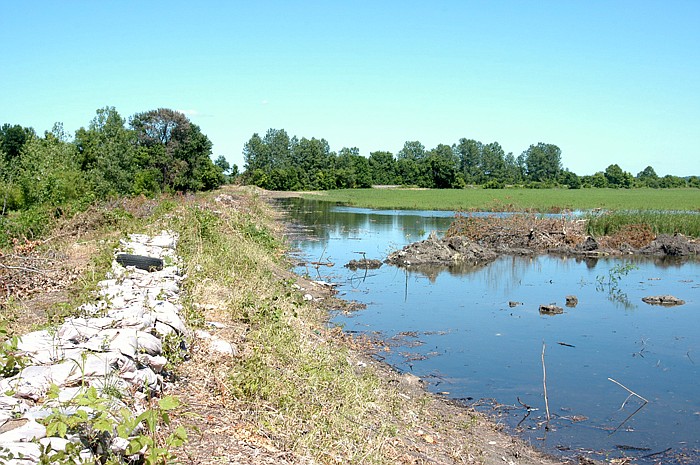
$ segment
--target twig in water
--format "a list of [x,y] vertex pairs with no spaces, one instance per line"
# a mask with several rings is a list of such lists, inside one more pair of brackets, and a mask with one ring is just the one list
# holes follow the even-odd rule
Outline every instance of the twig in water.
[[[608,376],[608,380],[618,385],[630,393],[630,397],[635,396],[642,400],[644,403],[648,403],[649,401],[635,392],[631,390],[625,386],[621,383],[609,377]],[[623,404],[621,408],[622,409],[627,400]]]
[[638,398],[643,401],[643,403],[614,429],[610,434],[611,435],[615,433],[628,421],[637,413],[650,402],[645,398],[633,391],[628,388],[621,383],[609,377],[608,376],[608,380],[618,385],[630,393],[621,406],[620,410],[624,409],[627,402],[630,398],[634,396]]
[[543,340],[542,348],[542,352],[541,356],[543,373],[543,384],[544,396],[546,411],[547,422],[545,426],[545,430],[549,430],[550,415],[547,390],[546,377],[545,354],[545,350],[546,346]]

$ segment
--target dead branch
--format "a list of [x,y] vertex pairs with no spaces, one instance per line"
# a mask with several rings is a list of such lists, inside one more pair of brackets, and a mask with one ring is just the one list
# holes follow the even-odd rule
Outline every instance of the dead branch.
[[546,411],[547,423],[544,429],[548,430],[548,426],[550,421],[550,414],[548,402],[547,386],[546,381],[546,375],[545,354],[545,350],[546,346],[543,340],[542,348],[542,352],[541,356],[543,373],[543,384],[544,396]]

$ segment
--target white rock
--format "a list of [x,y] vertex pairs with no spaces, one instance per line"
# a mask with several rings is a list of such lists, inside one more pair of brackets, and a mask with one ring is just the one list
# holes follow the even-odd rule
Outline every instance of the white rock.
[[232,356],[236,356],[238,352],[236,348],[232,344],[222,339],[216,338],[211,340],[209,346],[211,350],[225,355]]
[[153,370],[147,367],[137,371],[132,381],[139,386],[143,386],[153,390],[157,388],[160,383],[160,379]]
[[0,445],[16,457],[22,457],[22,459],[16,458],[3,463],[6,465],[25,465],[34,463],[38,463],[41,453],[40,445],[38,443],[24,442],[7,442]]
[[155,320],[166,324],[174,329],[181,334],[187,334],[187,329],[178,314],[180,310],[174,304],[164,301],[158,301],[153,307],[153,313],[157,319]]
[[[44,426],[33,420],[28,420],[20,426],[0,434],[0,444],[10,442],[27,442],[36,439],[40,439],[46,436],[46,429]],[[3,426],[7,427],[7,422]]]
[[212,336],[209,332],[202,330],[195,330],[194,333],[195,337],[199,338],[197,339],[207,340],[211,338]]
[[68,439],[56,437],[46,437],[39,440],[39,442],[43,447],[49,446],[51,450],[56,451],[64,451],[70,442]]
[[150,355],[159,355],[162,351],[162,342],[156,337],[151,334],[142,331],[138,331],[137,334],[138,347],[140,351],[144,351]]
[[167,336],[171,334],[176,334],[176,330],[172,327],[167,324],[157,321],[154,326],[156,332],[162,336]]
[[166,358],[162,356],[151,356],[147,354],[142,353],[137,356],[138,362],[145,366],[150,367],[155,373],[160,373],[165,366],[169,362]]

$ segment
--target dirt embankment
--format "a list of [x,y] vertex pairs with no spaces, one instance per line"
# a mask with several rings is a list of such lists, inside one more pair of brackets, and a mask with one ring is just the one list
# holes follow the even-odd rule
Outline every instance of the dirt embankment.
[[672,235],[662,234],[655,236],[647,225],[629,225],[610,235],[595,238],[586,234],[585,220],[542,218],[525,215],[517,215],[505,218],[489,217],[484,218],[468,217],[457,218],[442,239],[433,234],[428,239],[407,245],[402,249],[389,255],[386,263],[403,266],[470,264],[476,266],[486,264],[500,255],[529,255],[550,253],[591,257],[634,254],[652,256],[691,257],[700,255],[700,243],[680,234]]

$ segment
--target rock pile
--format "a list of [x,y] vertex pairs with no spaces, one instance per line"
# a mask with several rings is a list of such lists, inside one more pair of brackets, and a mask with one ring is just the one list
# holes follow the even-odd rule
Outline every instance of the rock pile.
[[[70,404],[70,400],[84,394],[89,387],[95,388],[100,397],[109,399],[112,413],[128,407],[137,413],[145,407],[149,397],[161,391],[164,383],[163,370],[168,362],[169,351],[184,349],[176,344],[174,349],[165,343],[170,335],[185,336],[188,332],[180,313],[180,284],[183,278],[180,269],[180,260],[175,251],[177,238],[174,234],[164,231],[157,236],[133,235],[120,243],[120,252],[163,260],[162,270],[148,271],[129,266],[125,268],[114,260],[107,279],[99,283],[99,297],[95,302],[81,306],[78,310],[79,317],[69,318],[58,328],[32,332],[21,337],[14,355],[26,359],[26,365],[14,376],[0,380],[0,462],[19,465],[38,463],[41,451],[64,450],[70,441],[84,449],[80,456],[88,460],[94,452],[84,438],[68,435],[67,439],[47,437],[46,427],[40,422],[51,414],[53,409],[83,409]],[[111,440],[108,434],[108,445],[113,451],[125,449],[124,441]],[[169,340],[183,340],[172,336]],[[55,395],[49,395],[50,388]]]

